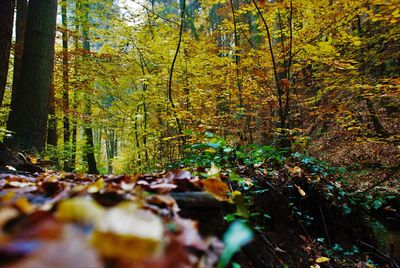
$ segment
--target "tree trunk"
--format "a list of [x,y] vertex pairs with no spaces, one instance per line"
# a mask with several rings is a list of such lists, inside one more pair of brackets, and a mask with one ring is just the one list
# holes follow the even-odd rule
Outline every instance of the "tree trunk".
[[[70,162],[71,170],[76,164],[76,153],[77,131],[78,123],[77,118],[75,115],[77,112],[77,94],[76,90],[73,90],[72,99],[72,112],[74,116],[71,117],[71,145],[69,151],[71,155],[69,162]],[[73,65],[74,69],[74,76],[79,78],[79,66],[77,62],[77,55],[79,48],[79,31],[80,25],[79,4],[77,0],[75,2],[75,16],[74,21],[75,25],[74,44],[74,52],[75,56],[74,59],[75,61]],[[70,169],[65,169],[68,170]]]
[[[139,128],[138,119],[137,116],[134,123],[135,135],[135,140],[137,152],[137,167],[135,168],[141,168],[142,164],[140,143],[139,136]],[[141,113],[140,112],[140,106],[137,106],[137,114]]]
[[24,50],[22,60],[20,81],[18,83],[18,87],[8,121],[8,129],[15,132],[13,139],[10,145],[24,148],[31,152],[44,150],[46,138],[46,132],[48,112],[48,105],[51,86],[54,61],[54,51],[57,8],[57,0],[29,0],[28,15],[26,29]]
[[70,134],[69,111],[69,61],[68,40],[68,36],[67,32],[68,28],[67,21],[67,0],[62,0],[61,5],[62,27],[62,48],[63,46],[62,53],[62,70],[63,92],[62,98],[63,102],[63,137],[64,151],[68,152],[66,159],[64,161],[64,170],[71,170],[71,163],[67,160],[69,160],[70,145]]
[[[88,165],[88,172],[91,174],[98,174],[98,172],[94,152],[93,130],[91,124],[91,103],[89,98],[87,92],[86,93],[84,99],[84,104],[85,106],[84,111],[87,118],[87,122],[85,124],[84,131],[86,138],[86,157]],[[84,14],[83,18],[82,29],[82,34],[83,40],[82,47],[85,54],[90,52],[90,45],[88,33],[89,33],[88,25],[89,23],[89,16],[88,12],[90,10],[86,3],[82,6]],[[88,81],[84,81],[84,88],[88,90],[90,86]]]
[[371,120],[375,131],[378,135],[387,136],[388,134],[388,133],[383,126],[380,121],[376,113],[372,102],[369,98],[365,98],[366,104],[369,114],[370,120]]
[[[375,109],[371,100],[367,97],[366,96],[365,100],[369,115],[371,121],[373,125],[375,132],[379,135],[387,136],[389,134],[388,133],[385,129],[381,123],[379,118],[375,111]],[[364,59],[364,50],[360,48],[360,54],[359,58],[360,64],[359,69],[362,76],[363,81],[364,80],[364,76],[366,76],[366,62]],[[362,27],[361,15],[357,15],[357,28],[359,37],[362,38],[364,34]]]
[[48,145],[57,146],[57,123],[55,115],[55,95],[54,88],[55,87],[51,86],[49,101],[49,109],[48,120],[47,139],[47,143]]
[[[12,95],[12,99],[11,104],[15,104],[15,100],[16,92],[18,88],[18,83],[20,79],[21,74],[21,70],[22,56],[24,47],[25,33],[27,16],[28,8],[27,0],[17,0],[16,23],[16,40],[14,50],[14,63],[13,76]],[[11,106],[12,111],[15,107]]]
[[105,129],[106,137],[105,141],[106,147],[106,151],[108,166],[108,173],[112,174],[112,163],[113,159],[116,155],[117,143],[117,137],[114,130]]
[[15,4],[15,0],[0,0],[0,61],[0,107],[3,101],[7,80],[9,61],[11,47],[11,43],[13,24],[14,12]]

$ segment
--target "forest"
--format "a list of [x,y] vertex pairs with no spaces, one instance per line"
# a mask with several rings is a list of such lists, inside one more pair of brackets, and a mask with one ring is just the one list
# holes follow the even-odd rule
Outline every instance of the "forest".
[[156,268],[213,267],[311,267],[400,267],[400,2],[395,0],[56,0],[0,0],[0,267],[130,268],[152,266]]

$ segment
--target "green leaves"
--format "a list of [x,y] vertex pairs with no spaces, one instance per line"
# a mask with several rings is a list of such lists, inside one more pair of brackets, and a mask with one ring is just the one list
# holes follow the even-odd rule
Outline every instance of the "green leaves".
[[223,241],[225,245],[225,247],[217,267],[219,268],[223,268],[227,267],[230,261],[234,254],[240,250],[240,248],[252,241],[253,237],[253,232],[243,221],[237,220],[231,224],[226,232],[223,237]]

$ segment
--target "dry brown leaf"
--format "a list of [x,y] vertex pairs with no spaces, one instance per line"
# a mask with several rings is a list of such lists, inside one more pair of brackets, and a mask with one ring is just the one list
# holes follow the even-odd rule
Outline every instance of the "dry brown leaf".
[[228,185],[224,182],[219,179],[211,178],[203,180],[202,179],[202,183],[205,191],[206,191],[212,195],[217,199],[221,201],[225,201],[232,202],[230,195],[229,197],[230,190]]

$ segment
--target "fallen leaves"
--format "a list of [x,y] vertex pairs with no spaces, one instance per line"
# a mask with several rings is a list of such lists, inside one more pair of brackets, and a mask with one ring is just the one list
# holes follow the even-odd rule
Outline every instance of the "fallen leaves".
[[316,263],[323,263],[331,261],[330,260],[330,258],[322,256],[323,257],[320,257],[316,259]]
[[179,209],[174,199],[167,194],[173,191],[207,191],[220,200],[229,201],[230,190],[226,183],[218,178],[202,179],[188,171],[179,169],[160,174],[150,174],[97,176],[68,173],[42,173],[36,176],[7,174],[0,174],[0,265],[6,264],[10,267],[103,267],[106,259],[108,267],[146,267],[150,265],[154,268],[169,267],[190,267],[206,263],[206,267],[214,266],[222,250],[216,239],[206,240],[199,235],[197,222],[180,218],[177,213]]
[[299,193],[302,197],[306,196],[306,193],[300,186],[296,185],[295,186],[297,189]]
[[153,256],[162,249],[164,228],[160,217],[148,211],[138,208],[131,203],[127,203],[111,209],[107,210],[99,221],[95,223],[94,231],[91,238],[91,241],[103,256],[110,258],[121,258],[133,261],[143,261]]
[[221,201],[226,201],[231,202],[231,197],[229,196],[230,190],[228,185],[224,182],[219,179],[209,178],[210,179],[203,180],[202,183],[204,187],[204,190],[212,195],[217,199]]
[[77,223],[94,225],[97,222],[101,221],[104,215],[105,211],[99,204],[92,200],[86,197],[76,197],[61,201],[58,206],[57,210],[55,213],[56,218],[62,221],[69,222],[73,222]]

